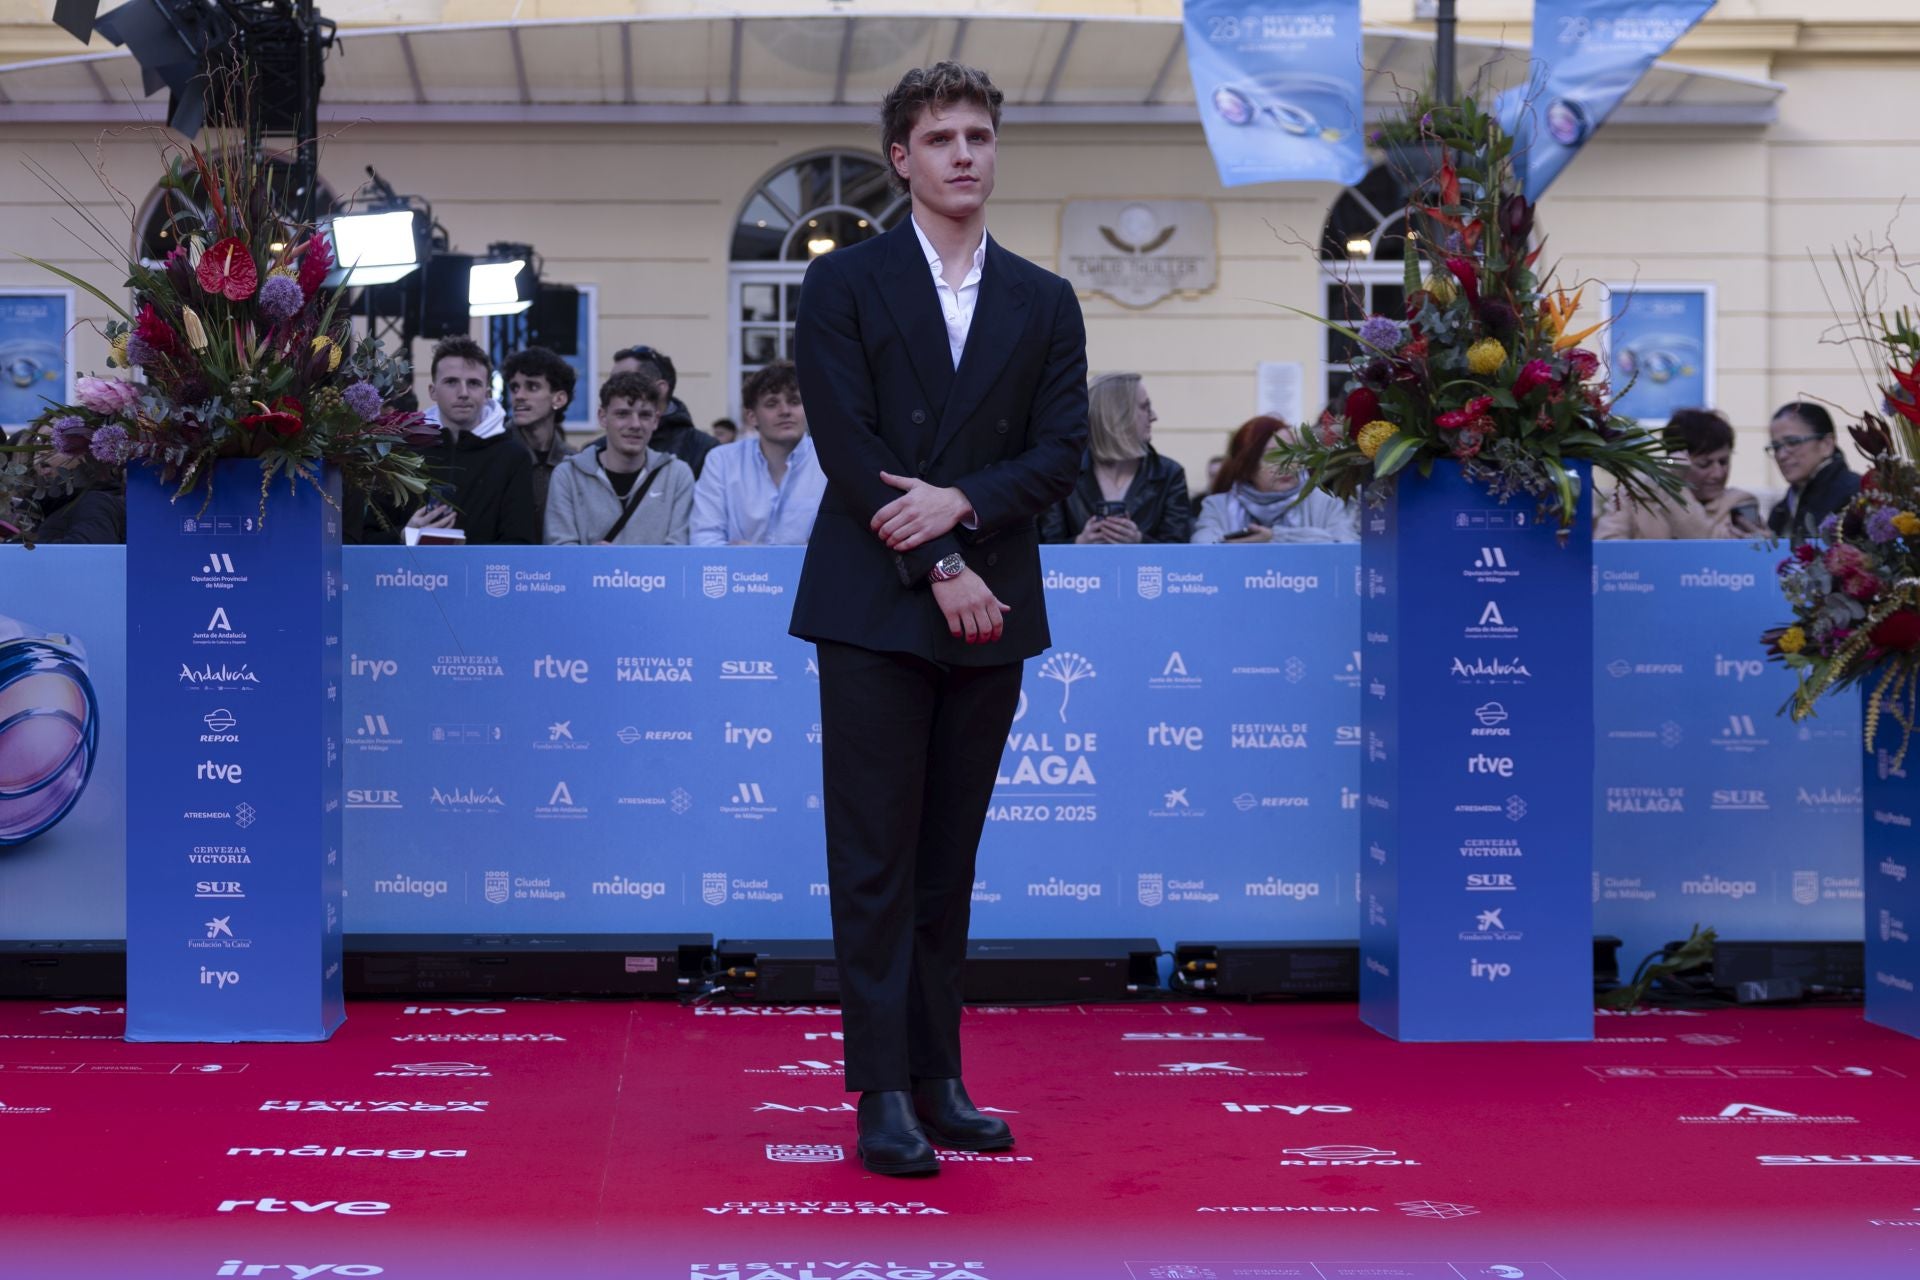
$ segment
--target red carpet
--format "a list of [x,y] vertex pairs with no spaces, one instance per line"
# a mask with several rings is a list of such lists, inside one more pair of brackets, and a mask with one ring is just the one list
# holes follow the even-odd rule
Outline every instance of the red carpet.
[[357,1003],[335,1041],[322,1046],[127,1046],[117,1008],[0,1003],[0,1270],[6,1280],[168,1280],[219,1276],[727,1280],[1228,1280],[1239,1277],[1776,1278],[1920,1277],[1920,1044],[1863,1023],[1854,1009],[1602,1017],[1593,1046],[1398,1046],[1359,1025],[1350,1006],[1135,1005],[968,1011],[969,1082],[978,1101],[1006,1109],[1020,1141],[1012,1154],[951,1159],[934,1179],[876,1179],[852,1161],[853,1118],[838,1083],[835,1010],[543,1002],[440,1006]]

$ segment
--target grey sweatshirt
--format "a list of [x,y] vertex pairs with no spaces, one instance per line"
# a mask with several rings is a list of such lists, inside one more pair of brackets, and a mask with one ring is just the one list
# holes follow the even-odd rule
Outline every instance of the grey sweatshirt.
[[[608,479],[601,462],[602,450],[596,447],[569,457],[554,470],[548,495],[544,540],[547,545],[592,545],[601,542],[620,517],[625,502]],[[658,450],[648,449],[643,471],[634,483],[637,488],[657,468],[665,466],[616,540],[618,545],[687,545],[695,479],[687,463]]]

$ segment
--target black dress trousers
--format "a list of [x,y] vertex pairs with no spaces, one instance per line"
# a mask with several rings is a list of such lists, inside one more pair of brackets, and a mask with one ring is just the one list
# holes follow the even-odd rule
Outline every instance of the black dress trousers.
[[818,643],[827,855],[836,954],[840,970],[847,1091],[906,1090],[913,1080],[959,1077],[962,977],[978,843],[1021,687],[1022,663],[957,667],[911,655],[824,641]]

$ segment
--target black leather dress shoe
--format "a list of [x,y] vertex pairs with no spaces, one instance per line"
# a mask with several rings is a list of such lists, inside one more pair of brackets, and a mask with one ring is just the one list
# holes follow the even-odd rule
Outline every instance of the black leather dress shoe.
[[863,1091],[857,1106],[858,1145],[857,1152],[864,1167],[872,1173],[893,1176],[909,1176],[938,1173],[938,1158],[916,1118],[909,1094],[904,1091]]
[[1009,1125],[998,1118],[982,1114],[970,1100],[960,1078],[919,1080],[915,1082],[912,1097],[913,1107],[926,1134],[938,1145],[962,1151],[993,1151],[1013,1147],[1014,1141]]

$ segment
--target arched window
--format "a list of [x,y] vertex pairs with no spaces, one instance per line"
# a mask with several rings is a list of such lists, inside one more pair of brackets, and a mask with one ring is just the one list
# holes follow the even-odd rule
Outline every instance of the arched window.
[[[188,167],[184,187],[157,186],[145,199],[134,221],[137,255],[144,260],[155,261],[162,259],[178,245],[179,228],[184,224],[205,225],[212,216],[198,171]],[[298,175],[290,159],[276,155],[264,161],[271,187],[278,197],[278,206],[285,209],[296,201]],[[336,203],[335,192],[321,179],[316,207],[322,216],[333,211]],[[216,156],[209,158],[219,164],[223,157]]]
[[[1407,227],[1408,190],[1402,180],[1385,165],[1374,168],[1359,184],[1344,191],[1334,204],[1324,227],[1320,248],[1325,315],[1352,328],[1372,313],[1402,318],[1405,306],[1403,257]],[[1334,330],[1324,330],[1325,404],[1338,404],[1356,352],[1352,341]]]
[[876,156],[854,152],[836,151],[810,154],[793,160],[758,184],[743,204],[732,235],[729,292],[730,412],[739,417],[739,389],[744,379],[768,363],[790,357],[800,284],[808,262],[819,255],[879,235],[906,214],[908,199],[891,188],[884,165]]

